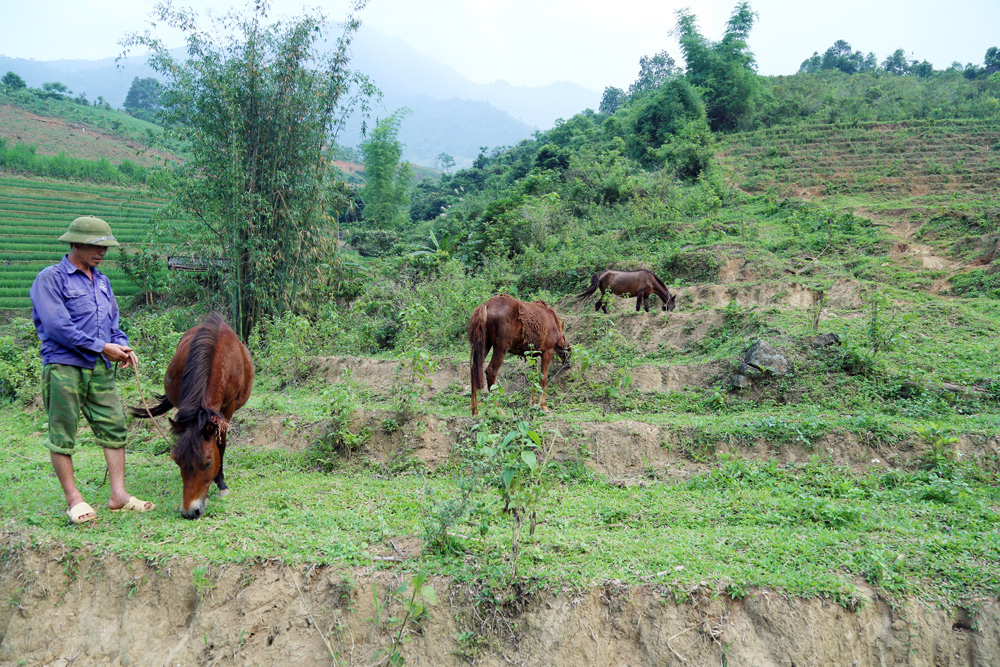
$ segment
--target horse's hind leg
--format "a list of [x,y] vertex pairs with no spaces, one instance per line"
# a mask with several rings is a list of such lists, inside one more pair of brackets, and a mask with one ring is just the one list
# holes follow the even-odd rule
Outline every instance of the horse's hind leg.
[[552,350],[544,351],[541,356],[541,374],[539,382],[541,390],[539,402],[539,406],[542,411],[547,411],[545,399],[545,391],[547,384],[547,380],[548,370],[554,354]]
[[[470,407],[472,416],[478,416],[478,401],[476,385],[477,382],[481,382],[482,376],[480,371],[480,377],[475,379],[471,384],[471,405]],[[483,359],[489,353],[492,346],[488,341],[483,349]]]
[[220,466],[219,471],[214,480],[218,487],[220,496],[226,496],[230,494],[229,487],[226,485],[224,477],[224,456],[226,445],[226,434],[224,431],[219,434],[218,442],[218,446],[220,462]]
[[[636,304],[636,312],[639,312],[643,304],[644,299],[643,297],[643,293],[640,291],[637,297]],[[647,311],[648,311],[648,306],[646,307]]]
[[493,354],[490,362],[485,371],[486,377],[486,387],[488,392],[496,382],[496,378],[508,348],[500,348],[495,346],[493,350]]
[[604,289],[601,289],[601,295],[595,307],[595,312],[602,309],[605,314],[608,314],[608,301],[609,300],[605,299],[606,293]]

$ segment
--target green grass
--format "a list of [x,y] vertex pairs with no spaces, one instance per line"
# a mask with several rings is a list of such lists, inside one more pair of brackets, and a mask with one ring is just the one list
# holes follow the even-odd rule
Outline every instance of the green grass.
[[[1000,537],[994,529],[1000,492],[971,469],[955,466],[939,472],[872,472],[862,475],[817,460],[799,465],[724,459],[713,472],[676,483],[652,482],[625,488],[597,479],[558,484],[539,508],[540,525],[521,556],[520,572],[537,583],[586,587],[612,578],[627,583],[666,583],[680,592],[707,581],[712,589],[738,597],[754,587],[776,588],[798,596],[823,596],[847,605],[859,597],[855,585],[861,579],[893,596],[913,595],[955,603],[1000,594]],[[327,563],[346,568],[372,564],[370,548],[396,536],[421,535],[421,522],[431,505],[455,494],[458,473],[385,475],[382,471],[348,468],[331,476],[308,470],[304,454],[234,447],[228,453],[227,477],[234,494],[226,499],[209,499],[207,515],[196,523],[182,520],[175,510],[180,500],[180,474],[170,458],[144,449],[129,451],[127,473],[131,493],[159,504],[156,512],[120,517],[107,512],[102,457],[91,441],[75,457],[80,490],[99,510],[99,521],[84,527],[69,527],[39,430],[41,414],[0,413],[4,429],[17,435],[5,449],[0,498],[7,529],[26,533],[34,544],[85,542],[102,551],[155,561],[170,556],[194,556],[212,563],[239,563],[280,557],[285,562]],[[508,568],[510,526],[494,493],[480,492],[492,525],[482,540],[467,540],[464,558],[424,554],[423,567],[461,579],[496,579]],[[456,525],[455,532],[469,534],[475,527]]]

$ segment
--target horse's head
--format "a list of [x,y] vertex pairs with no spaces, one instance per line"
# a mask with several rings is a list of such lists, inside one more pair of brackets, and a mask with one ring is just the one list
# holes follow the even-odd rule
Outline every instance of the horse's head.
[[220,471],[222,461],[218,445],[220,435],[224,432],[227,425],[225,420],[221,415],[215,414],[184,422],[171,421],[171,425],[179,437],[177,442],[170,455],[180,468],[183,484],[183,499],[180,511],[183,517],[189,519],[199,519],[205,512],[206,501],[211,484]]
[[564,364],[568,362],[571,355],[571,347],[564,334],[565,323],[562,319],[558,320],[559,328],[559,337],[554,348],[556,353]]
[[673,311],[675,308],[675,303],[676,299],[674,294],[670,293],[668,289],[666,292],[667,296],[667,300],[662,300],[662,309],[664,312],[669,311]]

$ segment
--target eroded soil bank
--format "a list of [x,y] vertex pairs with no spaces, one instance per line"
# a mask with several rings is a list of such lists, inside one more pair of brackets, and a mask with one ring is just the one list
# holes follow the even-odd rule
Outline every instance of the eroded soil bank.
[[[351,571],[270,563],[200,569],[188,559],[151,562],[75,552],[33,550],[9,534],[4,537],[0,622],[0,665],[286,665],[371,664],[378,650],[387,648],[400,627],[388,621],[404,614],[389,593],[410,576],[372,567]],[[822,599],[791,599],[760,589],[739,600],[688,590],[679,604],[676,590],[651,584],[629,588],[612,583],[587,591],[542,591],[517,596],[503,608],[482,601],[482,592],[441,579],[431,580],[439,600],[418,628],[407,623],[403,655],[408,665],[756,665],[951,666],[1000,664],[1000,605],[996,599],[981,601],[978,609],[939,608],[913,601],[891,607],[862,586],[856,611]]]

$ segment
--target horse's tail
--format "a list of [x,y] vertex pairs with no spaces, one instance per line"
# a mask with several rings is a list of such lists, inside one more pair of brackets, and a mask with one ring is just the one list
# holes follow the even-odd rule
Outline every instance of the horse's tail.
[[137,418],[149,418],[162,415],[169,411],[174,406],[164,395],[158,395],[153,397],[159,402],[152,407],[144,406],[129,406],[129,410],[132,415]]
[[471,384],[473,391],[482,389],[484,385],[483,378],[483,364],[486,352],[486,335],[487,307],[485,303],[474,309],[468,328],[468,337],[471,350],[470,354],[471,368]]
[[601,274],[600,272],[594,274],[591,279],[591,283],[588,289],[578,295],[577,298],[578,300],[582,300],[590,296],[596,292],[599,286],[599,279]]

